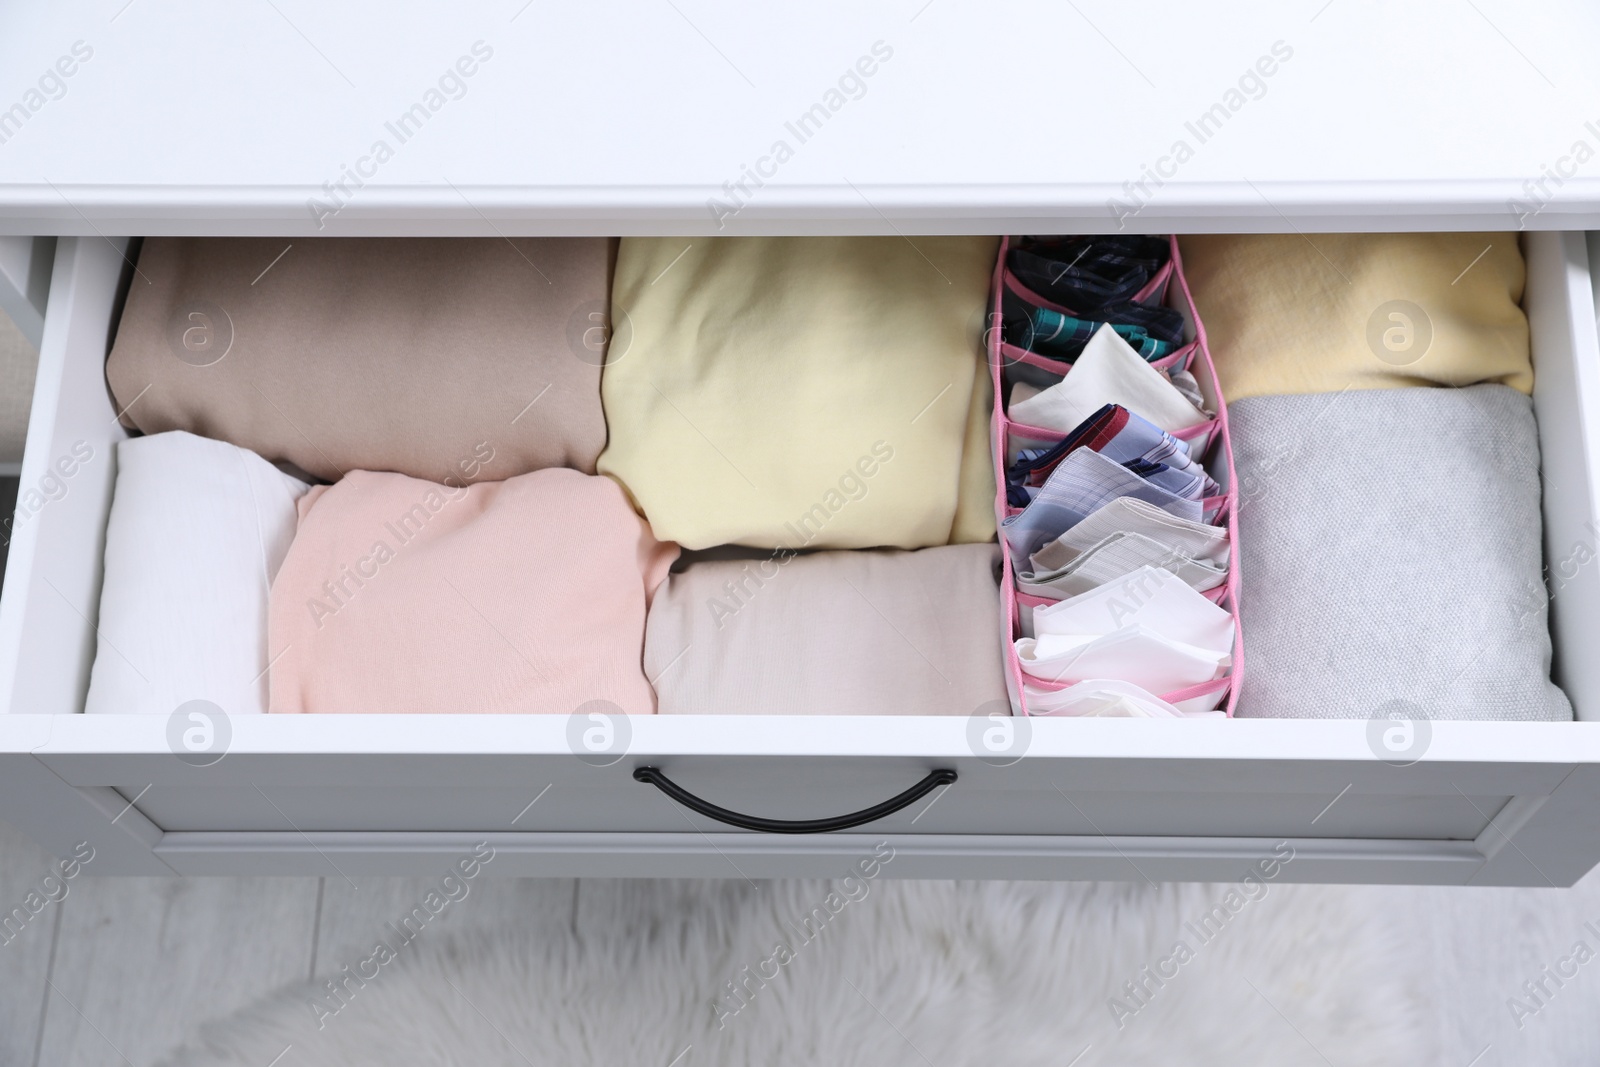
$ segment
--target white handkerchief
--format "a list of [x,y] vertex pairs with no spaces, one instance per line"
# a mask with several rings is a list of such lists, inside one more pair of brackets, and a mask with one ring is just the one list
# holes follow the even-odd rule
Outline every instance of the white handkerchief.
[[[1223,584],[1227,576],[1226,568],[1187,556],[1167,544],[1140,533],[1118,532],[1109,535],[1059,568],[1048,570],[1039,569],[1017,572],[1018,589],[1028,594],[1058,600],[1081,594],[1122,577],[1144,566],[1154,566],[1170,571],[1197,591],[1204,592]],[[1033,559],[1037,561],[1042,553],[1035,553]]]
[[1138,533],[1167,545],[1188,557],[1226,567],[1230,555],[1226,528],[1182,519],[1156,506],[1132,497],[1121,497],[1111,501],[1032,554],[1031,563],[1035,572],[1060,569],[1113,534],[1120,532]]
[[[1014,385],[1008,415],[1014,421],[1067,434],[1106,404],[1120,404],[1170,433],[1209,422],[1209,416],[1184,397],[1166,376],[1137,354],[1108,324],[1103,324],[1092,336],[1061,383],[1037,393],[1023,384]],[[1203,444],[1194,451],[1203,452]]]
[[[1065,567],[1054,571],[1017,572],[1016,589],[1021,593],[1051,601],[1059,601],[1079,595],[1121,578],[1146,565],[1157,566],[1172,573],[1196,591],[1204,592],[1221,585],[1228,579],[1225,568],[1177,554],[1170,547],[1139,534],[1117,532],[1077,557]],[[1032,618],[1035,607],[1025,603],[1018,603],[1020,636],[1035,637]]]
[[[1231,656],[1170,639],[1143,626],[1132,625],[1106,635],[1072,635],[1044,634],[1035,639],[1021,638],[1015,643],[1021,671],[1034,678],[1055,683],[1074,683],[1101,678],[1120,678],[1152,693],[1169,693],[1223,677],[1231,661]],[[1212,710],[1223,697],[1221,691],[1175,704],[1181,710]]]
[[1118,679],[1092,679],[1077,683],[1064,690],[1049,691],[1025,685],[1028,707],[1032,715],[1072,717],[1183,718],[1226,719],[1225,713],[1220,711],[1187,712],[1131,683]]
[[[1194,646],[1216,656],[1226,656],[1232,649],[1235,623],[1230,613],[1214,604],[1169,571],[1147,565],[1115,581],[1056,604],[1035,609],[1032,623],[1041,643],[1051,648],[1065,650],[1066,646],[1046,638],[1100,637],[1137,627],[1168,640]],[[1133,678],[1121,672],[1108,671],[1103,676]]]

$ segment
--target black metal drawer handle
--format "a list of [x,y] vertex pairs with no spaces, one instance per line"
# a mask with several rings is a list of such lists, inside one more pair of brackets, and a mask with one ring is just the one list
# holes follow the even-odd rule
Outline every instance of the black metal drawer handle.
[[654,785],[673,800],[704,816],[739,828],[770,833],[793,834],[822,833],[852,828],[886,817],[914,803],[940,786],[953,784],[958,778],[954,769],[935,769],[913,787],[886,801],[854,813],[834,817],[808,820],[776,820],[738,813],[711,803],[690,793],[671,781],[656,767],[644,766],[634,769],[633,776],[636,781]]

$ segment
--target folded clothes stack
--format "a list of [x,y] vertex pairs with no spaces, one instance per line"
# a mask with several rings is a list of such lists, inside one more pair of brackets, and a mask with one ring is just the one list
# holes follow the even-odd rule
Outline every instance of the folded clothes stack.
[[454,488],[390,473],[352,472],[334,485],[315,487],[300,500],[297,532],[272,587],[268,632],[272,656],[270,710],[275,713],[570,713],[593,702],[611,712],[652,713],[656,700],[641,665],[647,604],[678,553],[676,546],[656,540],[611,479],[550,468],[501,481]]
[[750,238],[626,238],[621,242],[613,294],[619,347],[625,322],[628,346],[609,360],[601,387],[611,435],[598,469],[623,483],[659,536],[694,551],[728,543],[768,549],[924,547],[993,539],[993,478],[987,432],[993,398],[981,348],[985,292],[998,242],[990,237]]
[[93,664],[85,711],[91,713],[169,713],[190,700],[206,700],[233,713],[265,713],[268,703],[268,608],[270,588],[295,537],[297,503],[310,488],[246,449],[179,431],[121,440],[116,448],[117,476],[107,529],[98,627],[100,651]]
[[[668,713],[970,714],[1004,700],[990,448],[991,384],[980,343],[994,237],[682,240],[524,239],[513,241],[148,239],[106,369],[115,406],[136,437],[124,443],[107,541],[101,636],[87,707],[94,712],[171,713],[187,700],[207,699],[231,713],[655,712],[644,641]],[[648,611],[681,543],[700,549],[739,544],[772,550],[782,579],[750,603],[727,566],[704,561],[678,573],[653,614]]]
[[146,238],[105,371],[123,425],[145,433],[182,430],[227,441],[326,481],[352,470],[391,471],[436,482],[474,482],[563,465],[591,474],[607,438],[598,385],[605,351],[593,354],[574,341],[606,310],[613,243],[605,239],[300,239]]
[[1195,376],[1211,377],[1199,347],[1186,338],[1186,318],[1180,306],[1184,290],[1170,240],[1145,237],[1023,238],[1005,251],[996,289],[1005,335],[992,353],[1006,402],[1002,418],[1003,537],[1015,586],[1013,695],[1030,714],[1160,716],[1214,714],[1228,694],[1237,628],[1228,596],[1230,552],[1226,491],[1206,465],[1228,467],[1219,397]]
[[607,365],[602,388],[612,435],[599,467],[627,487],[658,535],[696,550],[731,544],[772,551],[754,560],[693,562],[672,576],[652,607],[644,657],[664,714],[972,714],[1005,702],[1001,649],[993,628],[999,613],[989,424],[993,393],[979,338],[997,240],[988,237],[623,239],[613,294],[617,317],[629,323],[629,348]]
[[[1569,701],[1550,681],[1551,650],[1543,569],[1538,434],[1529,398],[1501,384],[1456,388],[1409,388],[1247,398],[1234,405],[1233,424],[1241,492],[1241,549],[1245,589],[1243,622],[1250,639],[1250,674],[1236,713],[1242,717],[1305,718],[1370,718],[1402,707],[1406,718],[1533,720],[1572,718]],[[1402,487],[1374,499],[1375,484]]]
[[1000,642],[995,627],[1000,611],[997,546],[980,544],[933,547],[917,551],[879,550],[778,554],[755,559],[695,562],[670,577],[652,605],[645,643],[645,667],[658,692],[661,714],[847,714],[986,715],[1007,702]]
[[1529,395],[1534,384],[1527,321],[1521,306],[1527,271],[1515,233],[1313,234],[1196,235],[1179,238],[1186,275],[1221,385],[1231,402],[1250,397],[1420,386],[1460,386],[1495,383]]
[[1514,233],[1193,236],[1179,242],[1220,382],[1232,400],[1239,497],[1243,627],[1249,638],[1249,673],[1235,712],[1242,717],[1570,720],[1568,699],[1550,682],[1551,648],[1543,567],[1538,431],[1530,401],[1534,372],[1521,300],[1526,269]]

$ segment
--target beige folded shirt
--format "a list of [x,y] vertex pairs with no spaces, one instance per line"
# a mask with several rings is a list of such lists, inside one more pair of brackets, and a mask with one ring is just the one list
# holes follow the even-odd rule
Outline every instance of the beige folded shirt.
[[1185,271],[1227,401],[1248,397],[1413,386],[1499,383],[1530,394],[1533,380],[1527,323],[1521,306],[1526,270],[1515,233],[1431,233],[1427,234],[1195,235],[1179,238]]
[[778,714],[961,715],[983,714],[1006,701],[996,544],[935,547],[913,552],[889,550],[823,552],[806,555],[777,554],[752,561],[696,562],[669,577],[652,602],[646,629],[645,669],[656,690],[661,714]]
[[599,389],[608,295],[610,243],[605,239],[392,239],[147,238],[107,365],[107,379],[126,426],[151,433],[178,429],[230,442],[329,481],[355,469],[389,471],[447,484],[506,479],[536,469],[565,466],[592,473],[607,436]]

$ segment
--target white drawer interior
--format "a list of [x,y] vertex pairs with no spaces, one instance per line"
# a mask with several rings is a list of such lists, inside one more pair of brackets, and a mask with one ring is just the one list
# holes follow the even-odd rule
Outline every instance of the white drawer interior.
[[[193,767],[172,756],[163,717],[82,716],[95,636],[103,537],[114,479],[114,443],[124,435],[104,382],[104,361],[128,264],[121,240],[64,238],[59,247],[22,480],[23,492],[0,613],[0,753],[29,753],[57,779],[112,808],[133,807],[126,823],[177,853],[204,847],[206,834],[280,834],[621,833],[705,835],[717,825],[679,809],[628,775],[640,762],[658,763],[710,800],[776,817],[812,817],[870,805],[909,786],[935,765],[959,769],[960,785],[884,822],[881,832],[910,835],[990,835],[1479,841],[1495,819],[1521,817],[1513,798],[1550,797],[1578,764],[1600,764],[1600,663],[1585,643],[1600,630],[1600,357],[1588,260],[1582,233],[1527,234],[1528,297],[1544,470],[1545,545],[1557,679],[1572,700],[1576,723],[1434,722],[1429,747],[1407,768],[1383,763],[1362,722],[1267,720],[1185,723],[1108,720],[1029,720],[1014,759],[982,753],[967,721],[933,717],[639,717],[626,752],[605,768],[574,759],[564,723],[552,717],[446,716],[235,716],[227,758],[212,767]],[[52,473],[57,459],[87,447],[93,454],[67,478]]]

